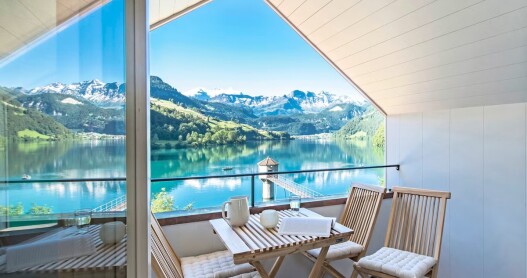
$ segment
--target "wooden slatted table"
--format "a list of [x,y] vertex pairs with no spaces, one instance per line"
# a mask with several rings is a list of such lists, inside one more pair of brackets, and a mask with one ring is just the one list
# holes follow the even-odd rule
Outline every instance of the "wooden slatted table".
[[[90,255],[48,263],[28,268],[12,273],[0,273],[0,277],[30,277],[43,275],[52,277],[100,277],[126,277],[126,253],[127,239],[126,237],[117,244],[113,245],[104,245],[99,237],[99,232],[102,225],[90,225],[88,232],[96,247],[96,251]],[[61,229],[57,229],[56,231],[52,231],[27,242],[32,242],[50,239],[56,235],[59,231],[65,231]],[[72,233],[68,236],[73,236],[77,233]],[[76,228],[67,228],[71,230]]]
[[[220,238],[224,244],[233,255],[234,264],[250,263],[257,269],[262,278],[273,277],[276,275],[286,255],[305,251],[317,248],[321,248],[320,254],[308,277],[319,277],[322,270],[323,263],[330,245],[335,244],[349,240],[353,232],[351,229],[336,223],[332,229],[329,237],[298,236],[288,235],[279,235],[278,230],[284,217],[321,217],[320,215],[307,209],[301,208],[298,215],[290,210],[279,211],[279,216],[280,220],[278,226],[272,229],[266,229],[260,223],[259,218],[259,214],[251,215],[249,221],[245,226],[232,228],[224,219],[209,220],[215,232]],[[261,263],[261,261],[269,258],[277,258],[270,272],[267,272]]]

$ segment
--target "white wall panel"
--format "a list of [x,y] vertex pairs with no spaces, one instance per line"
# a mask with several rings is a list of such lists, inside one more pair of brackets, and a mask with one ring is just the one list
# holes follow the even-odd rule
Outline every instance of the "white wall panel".
[[485,275],[489,277],[526,277],[525,261],[526,221],[525,207],[526,203],[525,191],[526,181],[525,144],[526,140],[525,129],[525,104],[512,104],[514,105],[493,106],[485,107],[484,114],[484,158],[484,255]]
[[401,168],[399,172],[400,176],[399,185],[409,187],[422,188],[422,176],[423,172],[422,165],[422,115],[401,115],[399,118],[399,154],[400,164],[406,166]]
[[452,198],[448,203],[440,266],[440,277],[527,277],[526,263],[527,259],[527,174],[526,170],[527,150],[527,107],[526,103],[455,109],[431,112],[395,115],[387,117],[387,155],[390,160],[390,153],[396,153],[400,160],[401,168],[399,177],[388,175],[387,184],[392,185],[397,178],[401,185],[447,190],[452,191]]
[[449,219],[450,223],[450,263],[451,277],[483,277],[484,270],[483,249],[484,220],[483,203],[483,143],[483,107],[458,109],[451,111],[450,144],[450,185],[452,197],[448,205],[450,209]]
[[[450,191],[449,170],[450,159],[449,155],[450,145],[449,139],[450,133],[450,111],[436,111],[423,113],[422,119],[423,135],[422,139],[423,143],[423,159],[423,188],[427,188],[444,191]],[[440,261],[440,277],[450,277],[450,247],[449,243],[450,235],[449,231],[451,214],[450,207],[447,206],[447,210],[442,242],[442,255]]]

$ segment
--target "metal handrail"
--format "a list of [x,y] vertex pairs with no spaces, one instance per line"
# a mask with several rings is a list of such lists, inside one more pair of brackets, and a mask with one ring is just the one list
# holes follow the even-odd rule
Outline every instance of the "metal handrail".
[[[389,165],[363,166],[353,167],[331,168],[304,170],[284,171],[280,171],[272,172],[272,174],[292,174],[301,173],[324,172],[335,171],[358,170],[368,169],[391,168],[396,168],[396,170],[399,170],[400,166],[399,164],[391,164]],[[218,178],[246,177],[251,177],[270,174],[267,172],[258,172],[256,173],[237,174],[223,175],[195,176],[182,177],[160,178],[155,178],[151,179],[151,182],[178,181],[187,180],[203,179]]]
[[[67,179],[56,179],[24,180],[0,180],[0,184],[14,184],[33,183],[70,182],[95,182],[118,181],[126,181],[126,177],[120,177],[116,178],[89,178]],[[358,170],[368,169],[391,168],[396,168],[396,171],[400,169],[400,164],[391,164],[389,165],[361,166],[355,167],[331,168],[306,170],[284,171],[273,172],[273,174],[292,174],[301,173],[324,172],[335,171]],[[235,174],[225,175],[194,176],[182,177],[158,178],[152,178],[150,182],[180,181],[189,180],[219,178],[248,177],[252,177],[269,174],[266,172],[258,172],[256,173]]]
[[108,202],[97,207],[93,209],[92,208],[92,212],[106,212],[116,210],[114,209],[126,203],[126,195],[123,195],[119,197]]
[[[157,178],[151,179],[151,183],[173,181],[196,180],[218,178],[226,178],[249,177],[251,178],[251,193],[250,195],[251,207],[255,207],[255,178],[260,176],[269,175],[269,172],[258,172],[256,173],[235,174],[223,175],[195,176],[163,178]],[[400,169],[400,164],[391,164],[389,165],[361,166],[355,167],[330,168],[306,170],[282,171],[272,172],[272,175],[291,174],[321,172],[339,171],[356,170],[373,169],[386,168],[396,168],[396,171]],[[79,179],[33,180],[0,180],[0,184],[12,184],[35,183],[67,182],[91,182],[114,181],[126,181],[126,178],[120,177],[118,178],[99,178]],[[126,202],[126,195],[123,195],[115,199],[92,210],[95,212],[108,211],[110,207],[116,207],[118,202]]]
[[[268,174],[267,179],[284,188],[292,193],[296,194],[294,195],[299,195],[303,194],[311,198],[316,197],[323,197],[324,195],[308,187],[298,184],[295,182],[291,180],[286,179],[278,175],[269,175]],[[298,190],[299,193],[294,193],[294,189]],[[284,184],[279,185],[276,183],[280,183],[281,182]],[[290,189],[286,188],[290,186]],[[303,198],[305,197],[300,196]]]

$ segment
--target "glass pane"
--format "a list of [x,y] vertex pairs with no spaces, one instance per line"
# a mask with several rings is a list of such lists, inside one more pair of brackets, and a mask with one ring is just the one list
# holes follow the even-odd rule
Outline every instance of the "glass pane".
[[[150,35],[151,107],[152,199],[166,198],[171,203],[164,210],[176,212],[172,215],[218,210],[220,205],[233,196],[246,195],[257,206],[286,202],[290,195],[298,194],[307,199],[332,198],[345,195],[353,182],[381,185],[384,175],[384,169],[312,172],[290,175],[279,174],[274,181],[261,176],[250,175],[258,172],[305,171],[316,169],[345,168],[384,164],[384,118],[353,87],[263,1],[212,1],[153,30]],[[274,165],[260,164],[268,158],[273,161]],[[187,179],[196,176],[200,179]]]
[[[47,270],[46,277],[63,277],[64,273],[81,272],[85,276],[124,277],[126,273],[126,228],[125,89],[124,0],[101,1],[97,0],[52,0],[40,1],[0,0],[0,110],[0,251],[0,276],[11,273],[25,277],[39,277],[43,269]],[[93,260],[105,256],[106,260]]]

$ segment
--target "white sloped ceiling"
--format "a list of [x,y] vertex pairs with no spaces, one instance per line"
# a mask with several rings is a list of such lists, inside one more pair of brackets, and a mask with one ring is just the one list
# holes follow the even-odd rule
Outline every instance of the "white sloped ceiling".
[[269,5],[291,25],[343,74],[355,83],[374,103],[388,114],[395,114],[463,107],[522,102],[527,102],[527,0],[379,0],[372,1],[358,0],[266,0]]
[[82,15],[100,6],[109,0],[4,0],[0,0],[0,61],[8,56],[29,46],[39,38]]
[[[8,57],[12,57],[35,45],[38,41],[56,31],[66,27],[90,12],[111,1],[112,0],[0,0],[0,63]],[[150,25],[152,29],[156,28],[167,22],[176,18],[210,1],[211,0],[150,0]]]

